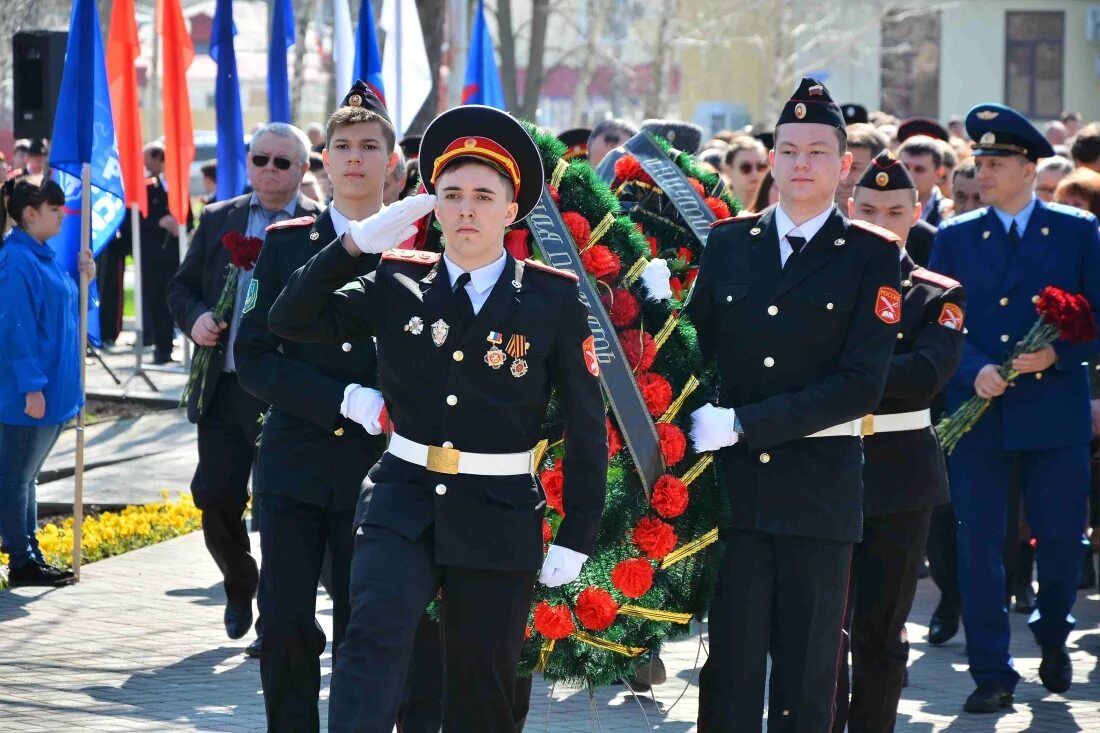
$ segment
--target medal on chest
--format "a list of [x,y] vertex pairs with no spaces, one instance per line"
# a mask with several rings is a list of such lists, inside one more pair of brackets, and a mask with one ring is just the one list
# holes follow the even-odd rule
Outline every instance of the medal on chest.
[[420,335],[423,331],[424,324],[421,317],[413,316],[404,327],[404,330],[414,335]]
[[505,349],[506,353],[513,358],[510,370],[513,377],[519,378],[525,376],[528,371],[528,365],[524,358],[529,348],[529,344],[524,336],[515,334],[511,336]]
[[449,331],[449,325],[441,319],[440,319],[431,325],[431,333],[433,342],[437,347],[441,347],[446,341]]
[[485,363],[491,368],[495,370],[500,369],[507,360],[507,356],[499,347],[503,340],[502,334],[494,331],[490,331],[486,339],[491,346],[484,356]]

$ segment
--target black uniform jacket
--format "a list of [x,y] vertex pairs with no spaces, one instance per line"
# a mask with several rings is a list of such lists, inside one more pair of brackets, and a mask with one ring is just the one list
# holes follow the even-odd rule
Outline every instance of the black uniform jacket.
[[[285,341],[271,333],[267,325],[268,310],[293,273],[336,236],[328,210],[315,220],[310,216],[271,225],[250,283],[235,344],[235,361],[241,386],[271,406],[264,424],[254,477],[255,493],[281,495],[306,503],[346,510],[355,508],[363,478],[385,450],[384,436],[370,436],[359,424],[342,417],[339,411],[346,385],[354,383],[377,388],[377,360],[373,339],[361,337],[338,344]],[[362,257],[359,275],[368,274],[372,263]]]
[[835,209],[819,232],[782,268],[773,207],[759,214],[719,222],[710,233],[688,309],[697,329],[704,359],[716,358],[720,377],[719,405],[735,409],[744,431],[744,440],[720,452],[720,466],[730,501],[729,523],[733,528],[855,542],[862,534],[862,445],[859,437],[805,438],[813,433],[870,414],[881,396],[900,318],[899,267],[896,239],[884,230],[847,219]]
[[[270,330],[289,339],[336,342],[376,336],[381,387],[396,433],[418,443],[480,453],[515,453],[535,448],[552,386],[556,391],[565,421],[564,516],[555,543],[588,555],[592,552],[604,501],[607,455],[604,405],[595,364],[590,368],[584,352],[591,333],[576,282],[569,275],[508,257],[504,270],[468,331],[463,329],[440,255],[399,249],[385,254],[374,273],[360,278],[362,262],[348,254],[338,240],[323,249],[292,277],[269,312]],[[369,475],[375,485],[366,515],[355,520],[386,527],[414,540],[433,523],[437,563],[492,569],[536,570],[541,565],[544,494],[531,475],[498,477],[432,473],[387,454]],[[494,369],[485,356],[497,344],[505,351],[515,335],[526,339],[526,370],[513,369],[515,358]]]
[[919,219],[910,230],[907,237],[906,250],[911,260],[920,267],[927,267],[931,260],[932,246],[937,232],[936,228]]
[[[168,305],[173,319],[188,339],[195,322],[202,314],[213,309],[219,298],[225,282],[230,256],[222,241],[224,235],[232,231],[246,233],[248,224],[250,193],[210,205],[204,209],[184,259],[168,288]],[[225,364],[225,352],[220,349],[215,351],[205,381],[205,395],[212,395]],[[294,217],[320,214],[323,207],[307,197],[299,194]],[[188,401],[188,418],[192,423],[199,420],[198,403],[199,389],[194,389]],[[228,327],[221,333],[221,342],[224,347],[229,331]]]
[[[959,282],[917,266],[907,254],[901,261],[903,303],[902,318],[882,400],[875,411],[876,415],[917,411],[930,408],[935,397],[945,386],[962,359],[965,292]],[[933,428],[874,434],[864,438],[865,465],[863,474],[865,488],[864,511],[867,516],[878,516],[934,507],[949,501],[948,479],[943,454]]]

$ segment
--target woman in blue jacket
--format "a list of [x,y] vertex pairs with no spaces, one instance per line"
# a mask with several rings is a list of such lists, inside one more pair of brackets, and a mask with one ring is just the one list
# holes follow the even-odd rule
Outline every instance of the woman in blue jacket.
[[[78,288],[45,241],[60,232],[63,216],[64,193],[57,183],[37,176],[23,176],[12,184],[6,208],[14,226],[0,245],[0,547],[9,557],[9,586],[58,586],[71,582],[73,574],[47,564],[37,544],[36,480],[42,465],[68,420],[76,415],[84,401],[80,379]],[[94,263],[90,257],[82,259],[79,268],[85,278],[94,278]]]

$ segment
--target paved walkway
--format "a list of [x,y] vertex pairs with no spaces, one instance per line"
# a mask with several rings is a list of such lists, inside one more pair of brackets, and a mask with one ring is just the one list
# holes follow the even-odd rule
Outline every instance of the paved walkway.
[[[213,563],[206,554],[200,534],[193,535],[86,566],[81,584],[60,590],[19,589],[0,593],[0,731],[199,731],[246,732],[265,730],[257,662],[243,657],[241,650],[250,639],[229,642],[222,632],[221,619],[224,598]],[[1018,688],[1015,713],[992,716],[959,716],[962,699],[971,691],[961,636],[942,648],[930,648],[922,641],[926,629],[919,623],[910,623],[910,638],[916,640],[908,690],[902,703],[898,730],[922,733],[959,733],[1100,731],[1100,595],[1081,593],[1077,606],[1079,629],[1071,639],[1076,683],[1067,696],[1048,695],[1037,681],[1038,658],[1021,616],[1012,613],[1014,649],[1024,680]],[[657,689],[656,700],[634,700],[616,688],[599,690],[592,701],[586,691],[559,685],[553,692],[540,680],[536,685],[528,733],[637,733],[650,730],[674,733],[693,731],[697,705],[696,662],[706,658],[696,639],[672,645],[664,654],[670,681]],[[924,623],[935,601],[935,587],[922,580],[913,619]],[[329,630],[332,621],[326,597],[319,595],[319,620]],[[323,675],[327,687],[330,657],[325,654]]]

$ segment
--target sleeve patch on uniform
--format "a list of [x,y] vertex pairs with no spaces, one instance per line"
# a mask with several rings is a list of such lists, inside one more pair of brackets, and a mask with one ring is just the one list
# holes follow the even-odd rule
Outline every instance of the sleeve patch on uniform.
[[583,343],[583,353],[588,371],[594,376],[598,377],[600,373],[598,357],[596,353],[594,336],[590,335]]
[[257,301],[259,282],[257,279],[253,278],[250,282],[247,291],[242,313],[242,315],[250,312],[255,306]]
[[875,306],[875,312],[878,318],[884,322],[891,325],[896,324],[900,321],[901,313],[901,296],[898,290],[888,287],[880,287],[877,294]]
[[962,331],[964,320],[964,315],[962,309],[957,305],[953,303],[945,303],[942,308],[941,312],[938,319],[939,324],[957,331]]

